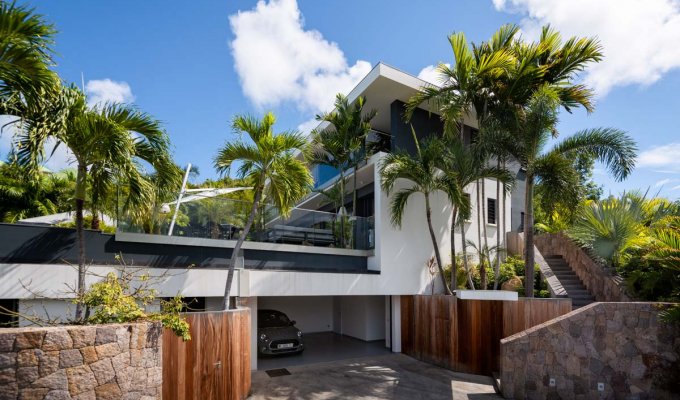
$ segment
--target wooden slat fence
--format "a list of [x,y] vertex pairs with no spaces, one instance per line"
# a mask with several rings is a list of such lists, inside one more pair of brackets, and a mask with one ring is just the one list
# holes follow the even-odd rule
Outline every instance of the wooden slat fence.
[[571,311],[571,299],[521,299],[517,301],[461,300],[453,296],[434,295],[436,296],[401,296],[401,322],[402,352],[421,360],[459,372],[488,375],[499,370],[500,339],[542,323]]
[[191,313],[185,315],[189,323],[192,340],[184,342],[167,329],[163,335],[163,400],[206,400],[213,399],[242,400],[247,397],[251,385],[250,356],[251,332],[250,311],[246,309],[228,311]]

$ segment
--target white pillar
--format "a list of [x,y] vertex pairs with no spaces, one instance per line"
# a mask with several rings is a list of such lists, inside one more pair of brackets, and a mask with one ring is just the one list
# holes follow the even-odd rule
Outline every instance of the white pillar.
[[391,296],[392,300],[391,315],[392,347],[392,352],[399,353],[401,352],[401,321],[400,300],[400,296],[396,295]]

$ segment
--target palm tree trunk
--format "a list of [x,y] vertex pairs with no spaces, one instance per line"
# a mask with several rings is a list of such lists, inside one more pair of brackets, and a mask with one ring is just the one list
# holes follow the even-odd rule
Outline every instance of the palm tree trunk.
[[534,179],[532,174],[527,173],[526,179],[525,198],[524,238],[525,266],[525,297],[534,297],[534,267],[535,263],[533,222],[533,179]]
[[[504,190],[502,198],[502,209],[499,213],[502,217],[501,222],[502,220],[502,240],[504,244],[507,240],[507,225],[506,220],[507,216],[506,209],[507,202],[507,198],[508,192],[507,194]],[[502,168],[505,169],[507,165],[505,159],[503,159],[502,164]],[[507,253],[504,253],[504,256],[507,256]]]
[[85,277],[86,273],[85,266],[85,246],[83,232],[84,227],[83,214],[85,197],[87,166],[78,162],[77,170],[75,194],[76,216],[76,231],[78,246],[78,275],[76,293],[79,299],[76,303],[75,320],[79,322],[82,320],[83,314],[82,296],[84,296],[85,286]]
[[[501,220],[499,219],[501,215],[500,208],[500,181],[496,178],[496,222],[496,228],[497,232],[496,239],[496,253],[494,271],[494,285],[493,290],[498,290],[498,286],[500,266],[500,261],[499,250],[501,246]],[[500,163],[500,156],[497,160],[497,168],[500,169],[501,161]]]
[[467,247],[465,232],[465,223],[464,219],[459,221],[461,231],[462,241],[463,262],[464,268],[466,272],[468,282],[470,289],[475,290],[474,284],[471,277],[471,272],[468,264]]
[[93,190],[92,193],[92,199],[91,210],[92,218],[90,226],[90,228],[94,230],[98,230],[100,229],[100,225],[99,214],[97,210],[97,208],[99,200],[99,195],[97,194],[97,190]]
[[259,205],[262,196],[263,188],[261,184],[256,190],[250,214],[242,232],[238,239],[233,251],[228,268],[228,275],[222,305],[222,310],[235,309],[235,305],[230,303],[230,291],[232,284],[235,267],[236,262],[242,246],[253,224]]
[[432,225],[431,214],[431,208],[430,204],[429,195],[425,194],[426,208],[426,214],[429,231],[433,246],[438,269],[444,288],[446,294],[451,295],[452,293],[445,278],[444,271],[442,266],[442,262],[438,244],[434,230]]
[[[478,248],[482,248],[482,224],[481,197],[481,185],[479,179],[476,182],[476,196],[477,232],[477,237],[478,241],[477,244]],[[480,251],[478,255],[478,266],[480,274],[480,281],[484,270],[483,267],[483,258]],[[484,285],[480,288],[484,290]]]
[[[341,200],[340,209],[343,210],[345,202],[345,190],[344,173],[341,165],[340,170],[340,192]],[[340,248],[345,248],[345,217],[344,213],[340,217]]]
[[[483,233],[484,253],[488,255],[489,248],[488,245],[487,218],[486,200],[485,187],[485,181],[483,178],[481,181],[481,210],[482,214],[481,219],[482,221]],[[484,265],[480,267],[480,277],[481,289],[486,290],[488,286],[488,281],[486,271],[486,265],[484,262]],[[487,256],[486,262],[490,262],[490,260]],[[480,243],[480,247],[483,245]]]
[[94,208],[92,208],[92,214],[91,229],[95,230],[99,230],[100,229],[100,225],[99,212]]
[[450,234],[451,252],[451,263],[452,267],[451,274],[451,282],[450,287],[453,292],[457,289],[457,273],[456,254],[455,237],[455,233],[457,210],[457,208],[454,204],[452,207],[452,213]]

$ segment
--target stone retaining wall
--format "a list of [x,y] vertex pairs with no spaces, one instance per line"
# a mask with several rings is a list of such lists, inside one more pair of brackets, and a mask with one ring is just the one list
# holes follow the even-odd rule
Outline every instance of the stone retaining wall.
[[542,234],[535,237],[535,246],[544,257],[555,255],[562,256],[582,281],[586,287],[595,297],[597,301],[610,302],[632,301],[626,294],[620,278],[598,264],[580,247],[567,237],[559,233],[557,234]]
[[162,328],[159,323],[110,324],[112,325],[9,328],[0,329],[0,400],[14,399],[160,399],[162,380]]
[[[680,327],[667,325],[657,320],[658,313],[664,305],[659,303],[629,303],[595,303],[501,340],[501,390],[504,398],[529,399],[559,398],[565,399],[618,398],[645,399],[650,398],[664,399],[677,398],[680,391]],[[598,383],[603,383],[603,391],[598,391]]]

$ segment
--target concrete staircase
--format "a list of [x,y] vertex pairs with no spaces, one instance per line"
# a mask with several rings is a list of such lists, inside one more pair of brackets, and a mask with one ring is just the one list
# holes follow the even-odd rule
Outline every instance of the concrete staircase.
[[595,301],[595,297],[590,293],[583,283],[565,260],[560,255],[544,257],[546,262],[567,293],[567,296],[572,299],[572,306],[574,310],[589,304]]

